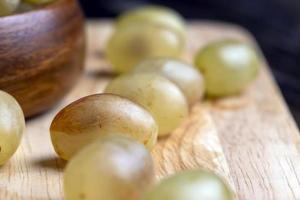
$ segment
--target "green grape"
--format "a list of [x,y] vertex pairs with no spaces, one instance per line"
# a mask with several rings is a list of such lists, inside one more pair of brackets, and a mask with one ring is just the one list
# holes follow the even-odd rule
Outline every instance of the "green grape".
[[12,14],[18,7],[20,3],[20,0],[0,0],[0,16],[3,16]]
[[20,143],[25,126],[25,121],[23,112],[21,108],[15,99],[10,95],[0,90],[0,166],[6,163],[10,159],[17,149]]
[[148,148],[151,149],[156,142],[157,137],[158,127],[155,121],[150,113],[142,107],[127,99],[111,94],[100,94],[85,97],[74,102],[66,107],[57,114],[52,123],[50,128],[52,143],[58,155],[65,160],[69,159],[84,146],[85,146],[100,136],[106,135],[114,132],[121,133],[133,138],[142,143]]
[[183,94],[180,90],[176,85],[165,78],[161,76],[155,74],[145,73],[146,74],[138,73],[131,74],[127,74],[119,77],[111,81],[108,85],[105,91],[108,93],[119,94],[117,95],[123,96],[145,107],[152,114],[158,125],[159,131],[159,136],[167,135],[168,134],[179,126],[188,113],[188,106],[185,98]]
[[206,86],[206,91],[209,96],[224,96],[229,95],[236,94],[240,92],[248,86],[257,76],[259,69],[259,57],[256,52],[254,48],[249,45],[245,43],[233,40],[222,40],[224,41],[215,42],[208,45],[203,49],[198,52],[195,59],[195,64],[204,75],[205,82]]
[[95,141],[83,149],[71,159],[66,168],[64,175],[64,188],[66,200],[133,200],[141,200],[143,195],[149,188],[153,184],[154,176],[153,162],[150,153],[140,144],[126,137],[116,135],[112,135]]
[[216,175],[211,172],[200,170],[196,171],[189,171],[183,172],[168,178],[164,180],[152,190],[146,194],[145,200],[233,200],[234,198],[232,192],[224,181]]
[[17,13],[21,13],[31,11],[37,8],[38,7],[32,4],[28,3],[27,3],[23,1],[22,1],[19,6],[17,10],[16,11]]
[[165,77],[176,84],[183,92],[189,104],[193,104],[203,97],[204,89],[204,80],[201,73],[196,69],[192,66],[182,61],[174,59],[168,58],[157,58],[155,59],[148,59],[140,63],[134,68],[134,72],[141,73],[149,72],[152,73],[156,73]]
[[36,5],[39,5],[51,3],[57,0],[24,0],[25,2]]
[[106,52],[107,56],[115,70],[120,73],[126,72],[132,69],[137,63],[146,58],[153,57],[180,57],[184,46],[181,40],[174,31],[171,31],[163,27],[160,27],[148,25],[132,25],[119,29],[113,34],[108,43]]
[[185,31],[186,29],[184,20],[180,14],[173,10],[169,8],[161,6],[144,6],[146,7],[142,7],[126,12],[118,17],[116,26],[118,27],[116,28],[123,28],[130,25],[134,24],[138,25],[139,24],[152,24],[154,25],[166,27],[176,32],[185,40],[186,35]]

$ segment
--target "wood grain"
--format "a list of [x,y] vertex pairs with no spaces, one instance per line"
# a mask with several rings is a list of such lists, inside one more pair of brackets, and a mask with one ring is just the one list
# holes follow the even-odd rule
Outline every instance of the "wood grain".
[[15,15],[0,17],[0,89],[7,91],[15,97],[20,103],[27,117],[38,114],[52,106],[60,100],[75,84],[83,68],[84,52],[84,22],[82,13],[76,0],[59,0],[54,3],[40,9]]
[[[300,145],[299,132],[264,62],[259,78],[247,91],[239,96],[216,100],[196,103],[186,121],[169,137],[161,140],[152,152],[156,167],[157,177],[161,178],[178,171],[194,168],[207,168],[215,171],[228,180],[240,200],[300,200]],[[80,97],[94,93],[102,92],[108,81],[113,77],[103,51],[107,37],[112,31],[110,23],[102,22],[90,22],[88,26],[88,58],[86,64],[87,70],[72,92],[65,98],[63,102],[49,113],[27,121],[27,130],[22,144],[17,153],[9,163],[0,169],[0,199],[11,200],[63,200],[62,183],[62,173],[65,163],[57,158],[51,144],[48,130],[52,119],[59,109]],[[231,25],[209,22],[194,22],[189,27],[189,40],[187,58],[190,62],[195,51],[208,42],[226,37],[237,38],[242,40],[253,41],[250,35],[239,27]]]

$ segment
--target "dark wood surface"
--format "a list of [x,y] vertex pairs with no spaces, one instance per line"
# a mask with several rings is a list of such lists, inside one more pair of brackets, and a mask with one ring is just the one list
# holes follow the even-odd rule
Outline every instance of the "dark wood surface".
[[35,115],[49,108],[59,101],[75,84],[83,68],[84,54],[85,50],[84,21],[83,15],[76,0],[59,0],[54,3],[43,8],[29,12],[0,18],[0,89],[7,91],[15,97],[20,103],[27,117]]

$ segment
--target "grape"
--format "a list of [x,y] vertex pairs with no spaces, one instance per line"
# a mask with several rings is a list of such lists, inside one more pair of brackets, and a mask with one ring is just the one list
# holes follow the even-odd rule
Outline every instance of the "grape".
[[138,74],[134,73],[120,76],[109,83],[105,91],[109,93],[117,94],[124,97],[128,98],[137,103],[143,106],[150,111],[157,123],[159,128],[159,136],[167,135],[177,127],[178,127],[183,120],[187,116],[188,108],[186,100],[183,94],[180,90],[176,85],[165,78],[161,76],[154,74],[146,73],[144,74],[140,73]]
[[117,28],[123,28],[130,25],[135,24],[135,25],[142,24],[151,24],[165,27],[177,32],[180,36],[181,37],[185,40],[185,34],[186,36],[185,29],[185,24],[184,20],[180,14],[173,10],[162,6],[145,6],[147,7],[136,8],[138,9],[131,10],[121,15],[117,20],[117,25],[116,23]]
[[184,45],[182,41],[177,35],[177,34],[163,27],[160,27],[148,25],[141,25],[137,26],[133,25],[118,30],[113,34],[108,43],[106,52],[107,56],[116,72],[122,73],[131,70],[137,63],[146,58],[153,57],[180,57],[183,50]]
[[19,6],[17,10],[16,11],[17,13],[21,13],[31,11],[37,8],[38,7],[34,5],[26,2],[22,1]]
[[147,148],[151,149],[156,142],[158,129],[157,125],[152,116],[149,112],[140,106],[129,100],[112,94],[99,94],[85,97],[69,105],[59,112],[53,121],[50,128],[52,143],[58,155],[65,160],[69,159],[84,146],[99,137],[114,132],[121,133],[131,137],[144,144]]
[[21,108],[17,102],[13,97],[6,93],[0,90],[0,166],[6,163],[8,159],[10,159],[17,149],[20,143],[25,126],[25,121],[23,112]]
[[192,66],[182,61],[174,59],[168,58],[158,58],[154,59],[149,59],[144,61],[140,63],[135,67],[134,71],[139,73],[143,73],[147,72],[156,73],[165,77],[176,84],[183,92],[189,104],[193,104],[197,101],[202,98],[204,91],[204,80],[201,74]]
[[206,91],[209,96],[224,96],[229,95],[236,94],[240,92],[248,86],[250,82],[254,80],[257,76],[259,68],[259,58],[254,48],[249,45],[245,43],[233,40],[222,40],[224,41],[215,42],[206,46],[204,49],[199,51],[196,56],[195,61],[196,65],[204,75],[206,86]]
[[144,200],[232,200],[234,199],[231,191],[225,182],[216,175],[210,172],[201,170],[195,171],[188,171],[180,173],[164,180],[157,186],[147,194]]
[[67,166],[64,175],[64,187],[66,200],[125,200],[141,200],[143,195],[149,188],[153,184],[154,176],[153,162],[150,154],[143,146],[131,139],[122,136],[112,135],[111,136],[99,139],[84,148],[75,156],[71,160]]
[[0,16],[3,16],[12,14],[18,7],[20,3],[20,0],[0,0]]
[[25,2],[37,5],[39,5],[51,3],[57,0],[24,0]]

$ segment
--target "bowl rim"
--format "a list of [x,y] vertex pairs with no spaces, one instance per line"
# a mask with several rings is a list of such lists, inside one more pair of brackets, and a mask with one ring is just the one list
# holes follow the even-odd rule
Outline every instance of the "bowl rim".
[[77,2],[77,0],[55,0],[54,2],[43,5],[42,6],[35,9],[23,12],[16,13],[9,15],[4,16],[0,16],[0,21],[4,19],[8,19],[17,17],[21,17],[31,15],[35,13],[43,12],[56,9],[58,7],[60,7],[60,5],[70,2],[70,3],[75,2]]

